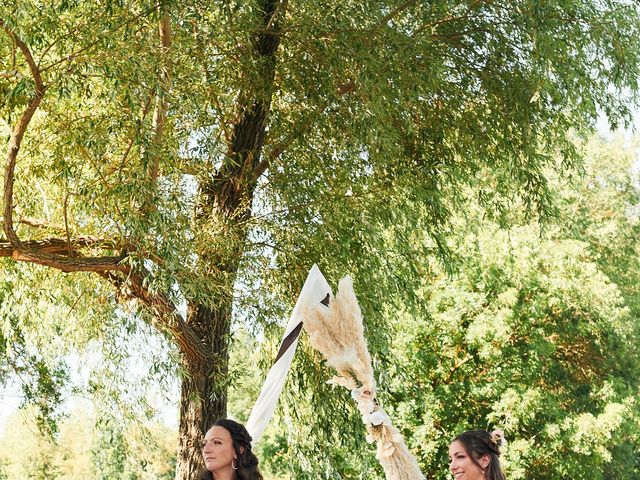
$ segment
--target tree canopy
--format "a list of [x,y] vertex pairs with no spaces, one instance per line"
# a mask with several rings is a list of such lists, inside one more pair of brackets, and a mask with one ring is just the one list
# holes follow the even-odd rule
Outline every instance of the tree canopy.
[[[446,258],[451,253],[452,215],[464,207],[462,191],[469,190],[490,213],[506,212],[513,200],[522,199],[527,212],[548,215],[553,209],[546,169],[574,167],[580,159],[567,131],[585,132],[603,110],[613,124],[626,122],[638,89],[640,41],[637,5],[623,1],[509,1],[428,2],[382,0],[351,2],[330,6],[305,1],[259,0],[225,2],[26,0],[0,3],[0,127],[8,141],[0,147],[4,159],[2,255],[20,263],[32,263],[74,274],[68,278],[19,267],[25,281],[6,288],[17,299],[39,284],[45,293],[58,286],[62,311],[56,327],[78,333],[91,321],[93,337],[126,331],[132,321],[118,309],[138,301],[138,321],[146,321],[170,339],[183,373],[177,478],[192,478],[200,465],[197,443],[212,420],[226,414],[232,312],[269,334],[293,301],[310,263],[317,262],[331,278],[349,272],[363,280],[359,293],[376,338],[371,338],[372,349],[385,353],[391,332],[375,314],[383,309],[378,296],[408,292],[405,308],[412,310],[421,300],[417,292],[428,266],[415,258]],[[8,341],[20,344],[20,333],[13,327]]]
[[[388,347],[376,351],[380,388],[385,394],[383,404],[408,440],[428,479],[448,479],[448,443],[455,434],[471,428],[502,428],[509,440],[502,459],[509,479],[543,478],[635,479],[637,475],[640,376],[638,296],[638,214],[639,196],[636,160],[637,148],[618,139],[607,143],[595,139],[585,146],[586,156],[583,174],[567,182],[550,175],[558,199],[559,219],[542,224],[526,219],[524,206],[512,209],[507,228],[470,199],[465,214],[454,219],[457,235],[453,244],[458,267],[450,274],[440,263],[423,267],[430,270],[415,293],[422,306],[408,309],[405,292],[377,295],[384,308],[377,315],[390,331]],[[267,464],[276,475],[289,478],[384,478],[372,456],[374,450],[359,437],[363,429],[348,396],[336,390],[337,405],[318,402],[320,383],[331,376],[311,352],[309,362],[317,366],[296,380],[303,386],[287,394],[281,420],[262,446]],[[289,434],[289,422],[297,428]]]

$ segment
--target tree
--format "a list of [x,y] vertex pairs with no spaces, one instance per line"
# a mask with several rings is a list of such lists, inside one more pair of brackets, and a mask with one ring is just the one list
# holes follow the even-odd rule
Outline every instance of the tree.
[[3,438],[0,444],[2,448],[1,461],[5,466],[4,473],[8,479],[26,478],[35,479],[57,478],[59,472],[56,464],[55,453],[55,443],[50,435],[43,435],[39,433],[35,412],[28,409],[17,413],[8,418],[7,429],[15,433],[9,437]]
[[509,479],[534,478],[637,479],[640,411],[636,400],[640,386],[639,326],[637,308],[638,296],[637,241],[639,192],[635,164],[635,150],[618,141],[607,144],[594,139],[586,146],[585,171],[570,182],[554,180],[560,213],[558,220],[541,226],[524,220],[524,215],[512,214],[506,230],[470,204],[469,216],[458,223],[460,268],[452,277],[442,271],[436,281],[424,286],[420,294],[428,308],[428,321],[402,312],[397,317],[394,350],[397,358],[391,387],[394,408],[415,444],[423,446],[419,452],[428,478],[445,478],[446,446],[455,433],[470,428],[503,427],[510,441],[505,454]]
[[[559,216],[541,224],[526,218],[524,206],[515,204],[507,215],[492,215],[470,198],[463,213],[452,220],[456,233],[450,240],[455,269],[451,273],[430,258],[412,259],[426,273],[414,293],[421,301],[407,304],[408,291],[375,292],[384,309],[375,316],[392,331],[387,349],[376,348],[379,388],[383,395],[383,405],[403,431],[429,478],[447,478],[447,445],[456,432],[472,427],[503,427],[510,442],[503,457],[510,478],[636,479],[637,466],[640,372],[638,306],[638,206],[640,202],[636,161],[637,143],[593,139],[577,148],[586,156],[582,172],[569,180],[550,175]],[[385,478],[375,467],[371,446],[363,442],[360,419],[341,410],[354,410],[350,397],[336,391],[334,402],[319,402],[318,392],[330,375],[317,359],[315,376],[311,368],[296,372],[298,388],[284,397],[284,411],[260,446],[267,467],[287,478]],[[355,277],[355,287],[368,280]],[[376,338],[370,328],[368,338]]]
[[[140,301],[140,316],[170,338],[180,352],[183,373],[177,478],[193,478],[201,463],[196,446],[208,424],[225,413],[228,382],[228,350],[233,307],[245,309],[248,318],[267,318],[290,305],[309,265],[316,260],[329,274],[349,271],[368,281],[361,296],[367,309],[378,309],[369,300],[381,288],[391,292],[417,285],[420,277],[411,260],[414,255],[446,255],[447,221],[456,204],[458,190],[473,184],[484,205],[503,208],[500,195],[522,194],[530,210],[548,214],[551,205],[544,167],[552,164],[556,148],[563,153],[564,167],[573,165],[579,157],[565,135],[567,129],[592,126],[599,108],[615,123],[628,118],[630,101],[637,90],[639,44],[637,7],[629,2],[468,2],[364,1],[332,6],[282,0],[258,0],[223,2],[62,1],[54,4],[28,0],[1,4],[0,80],[2,129],[6,132],[2,256],[47,267],[113,285],[118,302]],[[373,348],[385,345],[385,328],[380,328]],[[274,308],[255,309],[258,286],[261,300]],[[108,298],[101,284],[96,300]],[[403,271],[401,280],[387,272]]]
[[[13,287],[22,278],[16,265],[7,264],[3,270],[3,277],[0,281],[0,310],[3,322],[0,332],[0,381],[4,382],[13,376],[20,380],[25,400],[34,406],[38,412],[37,423],[44,434],[53,434],[56,430],[57,407],[60,403],[63,387],[67,380],[66,366],[60,357],[43,354],[32,346],[33,342],[28,334],[30,318],[24,313],[29,310],[34,311],[34,302],[22,302]],[[43,332],[41,336],[48,337],[51,332]],[[30,299],[36,300],[33,295]]]
[[26,478],[36,478],[64,480],[73,480],[92,476],[105,479],[128,478],[139,480],[173,478],[175,466],[175,433],[160,424],[148,422],[132,425],[112,417],[107,423],[104,419],[97,423],[91,408],[81,408],[77,406],[59,424],[59,432],[54,436],[40,434],[37,424],[38,413],[34,408],[22,409],[9,418],[8,433],[0,441],[0,463],[3,467],[4,478],[15,480]]

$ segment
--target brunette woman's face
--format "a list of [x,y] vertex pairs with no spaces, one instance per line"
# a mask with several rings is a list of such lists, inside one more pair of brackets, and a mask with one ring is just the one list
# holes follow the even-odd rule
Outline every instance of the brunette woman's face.
[[488,467],[490,460],[486,454],[475,462],[466,451],[461,441],[453,441],[449,448],[450,466],[450,470],[455,480],[483,480],[484,476],[483,469]]
[[206,469],[211,472],[218,472],[232,468],[232,463],[236,456],[230,432],[221,426],[214,426],[205,434],[203,449],[203,456]]

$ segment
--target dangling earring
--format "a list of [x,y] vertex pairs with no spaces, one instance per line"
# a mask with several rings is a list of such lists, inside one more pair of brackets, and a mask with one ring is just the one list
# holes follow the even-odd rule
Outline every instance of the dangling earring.
[[482,469],[482,472],[484,478],[485,476],[485,469]]
[[235,457],[233,460],[232,458],[232,463],[231,465],[234,470],[238,470],[239,466],[238,468],[237,463]]

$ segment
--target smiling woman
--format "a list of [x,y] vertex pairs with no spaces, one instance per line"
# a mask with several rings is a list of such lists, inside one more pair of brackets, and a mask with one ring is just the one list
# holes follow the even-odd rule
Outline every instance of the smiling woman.
[[500,447],[505,443],[503,433],[497,430],[491,433],[485,430],[474,430],[465,432],[454,438],[449,448],[450,470],[456,480],[506,480],[500,466],[499,458],[500,454]]
[[201,480],[264,480],[258,469],[258,460],[251,448],[251,437],[243,425],[228,419],[218,419],[207,432],[204,438],[202,453],[206,469],[201,474]]

